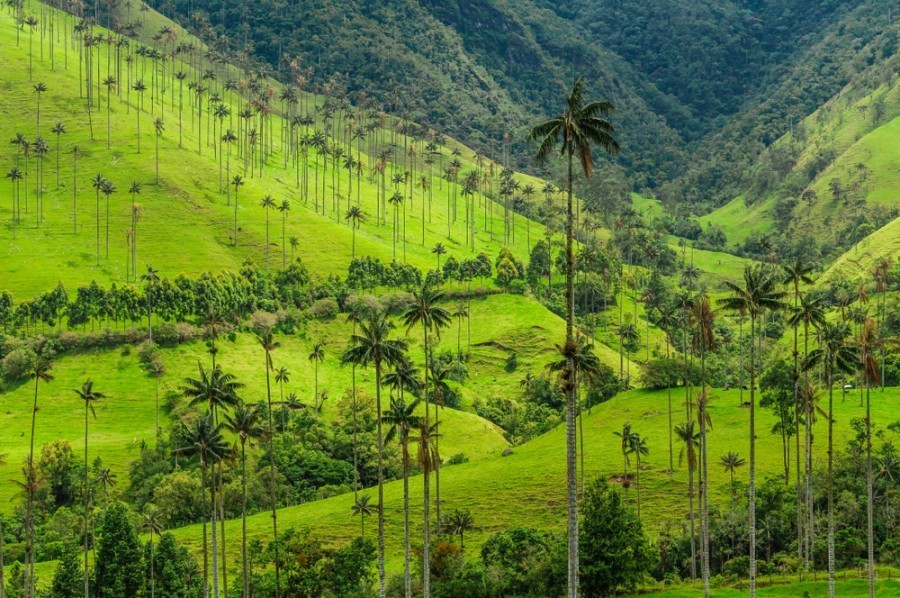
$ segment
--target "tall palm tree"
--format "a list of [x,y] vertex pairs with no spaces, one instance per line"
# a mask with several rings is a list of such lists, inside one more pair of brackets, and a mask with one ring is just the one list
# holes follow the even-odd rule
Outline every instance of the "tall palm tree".
[[140,117],[143,105],[143,94],[148,90],[142,80],[138,80],[133,86],[132,89],[139,94],[138,105],[136,110],[137,116],[137,153],[141,154],[141,136]]
[[[669,304],[665,304],[660,307],[657,315],[654,319],[653,323],[663,331],[665,336],[666,350],[666,357],[667,363],[670,358],[670,348],[672,337],[672,332],[677,326],[680,321],[678,311],[674,305]],[[668,375],[666,378],[667,386],[668,418],[669,461],[670,465],[669,469],[670,477],[674,475],[673,414],[671,390],[671,383]]]
[[109,75],[101,82],[107,88],[107,150],[110,150],[111,132],[111,103],[110,99],[112,90],[117,86],[118,82],[115,76]]
[[246,525],[247,505],[246,460],[246,451],[247,443],[263,437],[266,433],[260,421],[260,414],[257,407],[239,402],[234,408],[232,413],[224,413],[225,427],[231,433],[236,435],[240,443],[241,467],[242,501],[241,515],[242,521],[242,562],[243,598],[249,598],[250,594],[249,585],[249,575],[247,549],[247,529]]
[[162,518],[157,510],[151,505],[147,505],[144,511],[141,515],[141,520],[139,526],[140,531],[149,534],[150,570],[150,597],[155,598],[155,567],[154,558],[153,535],[160,536],[164,530]]
[[440,463],[440,457],[437,445],[439,435],[437,422],[429,425],[426,418],[420,422],[417,436],[412,439],[417,443],[418,451],[418,465],[424,476],[424,493],[423,502],[424,506],[423,549],[423,596],[430,596],[430,534],[430,494],[429,473],[437,469]]
[[286,268],[286,252],[287,248],[286,239],[286,220],[287,216],[290,211],[290,200],[285,199],[277,206],[277,210],[281,213],[282,219],[282,269]]
[[636,461],[636,477],[635,484],[637,488],[637,514],[639,520],[640,518],[641,507],[640,492],[640,477],[641,457],[649,454],[649,447],[647,444],[647,438],[640,436],[640,434],[635,432],[631,436],[629,452],[635,455]]
[[739,456],[739,454],[733,451],[730,451],[726,454],[721,456],[720,463],[724,468],[725,472],[730,474],[731,502],[731,508],[734,509],[735,503],[735,496],[734,475],[736,470],[746,464],[746,460]]
[[464,555],[465,548],[464,543],[464,534],[474,527],[474,519],[468,509],[456,509],[446,518],[445,525],[445,529],[452,535],[458,535],[460,539],[460,552]]
[[103,394],[93,389],[93,380],[89,379],[83,383],[81,390],[73,390],[85,404],[85,410],[84,477],[83,484],[84,506],[84,545],[83,549],[84,567],[84,586],[85,596],[89,596],[89,584],[88,553],[89,521],[88,460],[89,414],[93,415],[96,420],[96,414],[94,404],[100,400],[107,397]]
[[273,422],[270,373],[275,369],[271,354],[281,345],[275,339],[270,328],[257,331],[257,342],[264,352],[265,362],[267,401],[267,422],[268,426],[267,435],[270,470],[270,502],[272,517],[273,543],[275,554],[276,593],[276,598],[280,598],[280,568],[277,525],[277,498],[275,480],[274,428]]
[[[195,455],[200,461],[203,503],[202,508],[206,513],[206,488],[207,470],[227,458],[232,448],[222,435],[222,424],[215,423],[212,412],[197,416],[190,424],[184,422],[181,435],[181,445],[176,448],[176,453],[190,457]],[[212,597],[219,598],[219,574],[218,539],[216,527],[215,474],[209,476],[209,486],[212,505],[209,511],[209,520],[211,528],[212,576]],[[203,529],[204,561],[204,595],[208,595],[206,576],[208,569],[208,550],[206,544],[206,519],[204,519]]]
[[835,540],[833,482],[833,390],[835,377],[843,373],[853,373],[860,362],[858,348],[848,343],[849,327],[846,323],[826,323],[818,329],[818,347],[810,352],[803,365],[805,371],[821,367],[828,387],[829,400],[827,417],[828,425],[827,469],[828,545],[829,598],[834,598]]
[[266,220],[266,257],[267,273],[269,270],[270,265],[269,256],[270,249],[269,232],[269,210],[277,208],[275,200],[272,196],[267,194],[263,198],[260,202],[260,206],[265,210]]
[[40,138],[40,111],[42,94],[46,92],[47,88],[46,84],[42,82],[39,82],[33,85],[33,92],[37,98],[37,134]]
[[442,243],[438,242],[431,250],[432,254],[436,255],[437,261],[437,269],[440,273],[441,267],[441,256],[447,253],[446,247]]
[[153,299],[155,288],[160,281],[159,272],[154,269],[152,265],[148,264],[146,273],[141,275],[140,280],[145,284],[145,294],[147,301],[148,330],[149,336],[149,341],[152,345],[153,340],[152,333]]
[[326,343],[323,341],[314,343],[312,350],[308,356],[308,360],[314,364],[314,399],[313,404],[318,405],[319,390],[318,389],[318,382],[319,364],[323,362],[325,358],[325,347]]
[[[890,256],[877,260],[873,273],[876,282],[876,286],[875,290],[881,294],[882,303],[880,320],[883,324],[886,316],[886,303],[887,293],[892,276],[893,260]],[[885,351],[886,347],[882,344],[881,349],[881,374],[880,378],[881,382],[881,389],[884,393],[885,377]]]
[[355,241],[356,231],[365,220],[365,214],[359,206],[352,206],[346,211],[345,219],[351,224],[352,238],[352,248],[351,259],[355,259]]
[[[792,262],[782,265],[782,283],[791,286],[793,291],[793,314],[799,310],[800,284],[812,284],[813,281],[811,275],[814,270],[813,264],[801,258],[797,258]],[[800,463],[800,434],[796,433],[795,438],[796,477],[797,533],[798,558],[803,561],[802,490]],[[795,319],[791,324],[793,332],[792,374],[795,410],[793,419],[799,426],[800,402],[799,397],[800,375],[799,366],[798,333],[800,321]]]
[[60,163],[61,141],[61,135],[66,134],[67,132],[65,124],[59,120],[50,131],[56,135],[56,187],[58,190],[60,183]]
[[53,380],[53,376],[50,372],[52,365],[51,360],[39,354],[33,358],[29,368],[31,377],[34,381],[34,394],[28,459],[25,467],[27,498],[25,526],[26,543],[25,552],[25,573],[26,595],[32,596],[35,592],[34,563],[34,536],[35,532],[34,519],[34,495],[38,475],[34,460],[34,446],[36,422],[36,417],[38,410],[38,394],[40,382],[48,383]]
[[385,440],[386,443],[396,439],[401,444],[401,455],[403,472],[404,510],[404,574],[406,597],[411,597],[410,552],[409,496],[408,477],[409,469],[411,462],[409,451],[410,432],[414,429],[420,429],[422,419],[414,414],[420,402],[418,398],[407,405],[403,398],[393,398],[391,402],[390,408],[383,413],[383,420],[389,427]]
[[155,142],[155,164],[156,184],[159,185],[159,141],[165,129],[165,125],[162,118],[157,118],[154,120]]
[[239,187],[244,185],[243,178],[239,175],[235,175],[230,183],[234,188],[234,218],[233,241],[233,246],[237,247],[238,200],[238,191]]
[[110,181],[106,180],[103,184],[100,191],[105,196],[106,204],[105,231],[105,239],[106,253],[105,257],[109,259],[109,248],[110,204],[110,196],[116,192],[117,190],[116,186]]
[[734,295],[720,299],[719,303],[729,310],[749,314],[751,322],[750,367],[750,425],[749,429],[750,441],[749,470],[749,529],[750,534],[749,561],[750,597],[755,598],[756,592],[756,446],[755,423],[755,397],[756,359],[755,346],[757,320],[765,310],[774,311],[783,309],[785,305],[782,300],[785,294],[777,289],[776,280],[769,269],[762,265],[746,267],[743,274],[744,282],[743,287],[731,282],[726,282],[727,287]]
[[683,446],[679,454],[679,467],[686,457],[688,468],[688,478],[689,516],[691,524],[690,540],[691,552],[690,572],[692,581],[696,578],[696,545],[695,522],[693,502],[694,496],[694,472],[697,468],[698,460],[697,450],[699,446],[699,434],[695,432],[694,421],[690,420],[675,427],[675,433],[678,440]]
[[[407,334],[415,327],[421,325],[423,333],[424,366],[425,410],[425,424],[429,423],[429,410],[428,383],[429,365],[431,357],[430,333],[434,334],[439,342],[441,329],[449,326],[452,320],[450,312],[439,304],[445,294],[440,290],[423,285],[423,287],[413,292],[413,296],[410,306],[402,316],[403,321],[407,328]],[[434,469],[436,480],[436,512],[438,524],[440,524],[440,463],[436,463]],[[435,423],[439,423],[439,405],[435,404]],[[425,555],[427,558],[429,547],[425,546]],[[425,575],[430,575],[426,570]]]
[[361,494],[356,497],[352,509],[353,515],[359,515],[361,523],[361,537],[365,539],[365,517],[370,516],[378,509],[377,505],[373,506],[371,503],[371,497],[367,494]]
[[100,202],[99,198],[100,194],[107,182],[102,174],[97,174],[91,181],[92,187],[94,188],[96,197],[96,249],[97,265],[100,266]]
[[372,363],[375,369],[376,401],[376,413],[378,468],[378,550],[379,588],[381,598],[386,596],[386,586],[384,552],[384,527],[383,494],[384,471],[383,464],[383,440],[381,394],[382,376],[383,368],[403,361],[408,344],[403,340],[389,338],[393,326],[386,312],[379,312],[370,315],[358,324],[359,331],[351,335],[349,349],[343,354],[341,362],[366,367]]
[[[567,188],[566,267],[566,350],[570,371],[574,368],[575,339],[574,334],[574,240],[575,229],[573,204],[574,160],[577,154],[585,178],[591,179],[594,164],[591,144],[595,145],[608,154],[618,153],[619,145],[614,136],[615,130],[605,116],[612,112],[614,106],[607,102],[590,102],[586,104],[584,100],[585,80],[581,78],[575,81],[566,101],[563,113],[535,127],[531,132],[531,139],[540,143],[535,157],[540,162],[545,161],[553,151],[556,144],[560,142],[559,153],[566,157],[568,169]],[[574,383],[566,388],[567,495],[568,573],[567,577],[568,597],[573,598],[578,595],[578,532],[576,470],[575,416],[576,403]],[[568,376],[569,381],[574,381],[574,376]]]

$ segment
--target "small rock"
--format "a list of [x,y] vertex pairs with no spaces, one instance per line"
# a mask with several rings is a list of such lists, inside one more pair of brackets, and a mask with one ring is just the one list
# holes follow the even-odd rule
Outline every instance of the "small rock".
[[507,456],[513,454],[514,451],[510,448],[506,448],[502,453],[502,456]]

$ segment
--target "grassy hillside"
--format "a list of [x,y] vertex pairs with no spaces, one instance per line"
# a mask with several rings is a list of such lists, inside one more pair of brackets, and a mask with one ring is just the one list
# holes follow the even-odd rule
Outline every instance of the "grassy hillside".
[[[476,530],[467,535],[466,545],[475,551],[490,534],[527,521],[529,526],[561,530],[565,522],[564,463],[565,441],[562,426],[547,434],[513,449],[511,456],[492,456],[475,462],[443,468],[441,476],[441,491],[445,509],[468,507],[475,518]],[[641,473],[642,514],[649,533],[653,534],[667,520],[682,520],[688,511],[686,469],[679,466],[676,446],[674,476],[668,474],[667,393],[640,390],[622,394],[595,409],[584,417],[585,467],[589,480],[598,475],[611,478],[622,473],[622,457],[615,447],[613,432],[629,421],[634,430],[647,437],[650,450]],[[358,522],[351,517],[352,496],[346,495],[279,511],[279,521],[292,528],[307,529],[337,544],[358,534]],[[716,457],[730,450],[747,455],[749,442],[746,431],[749,410],[738,406],[739,392],[718,390],[709,410],[714,427],[709,437],[710,454]],[[390,567],[396,572],[402,564],[402,484],[395,482],[385,486],[386,541]],[[780,437],[761,431],[757,444],[758,467],[761,477],[775,475],[781,467]],[[835,446],[843,446],[850,433],[850,420],[864,415],[853,395],[843,402],[838,395],[835,401]],[[886,425],[895,420],[900,401],[900,389],[873,393],[873,419]],[[718,467],[710,467],[711,503],[725,507],[729,500],[728,476]],[[418,477],[411,480],[414,535],[420,532],[422,480]],[[264,513],[251,517],[248,524],[252,537],[263,537],[270,532],[270,518]],[[176,530],[177,538],[198,550],[201,538],[199,525]],[[776,421],[769,411],[759,409],[757,425],[760,431],[769,430]],[[673,390],[676,422],[680,418],[683,389]],[[825,460],[825,443],[814,444],[815,463]],[[233,538],[239,534],[239,520],[228,523],[228,535]],[[747,468],[737,472],[736,479],[746,483]],[[629,492],[629,500],[635,501],[635,491]]]
[[[85,99],[80,97],[78,52],[60,40],[52,40],[56,70],[50,71],[50,40],[38,32],[18,32],[9,25],[0,27],[0,39],[9,68],[0,90],[0,128],[7,139],[22,133],[29,142],[37,138],[37,98],[32,86],[43,81],[48,90],[40,95],[41,134],[50,148],[43,160],[43,220],[38,222],[35,206],[37,168],[34,154],[28,161],[28,180],[19,181],[21,222],[13,228],[11,220],[14,187],[10,178],[0,187],[0,246],[5,248],[2,286],[22,298],[46,290],[60,281],[72,287],[94,279],[105,282],[126,282],[126,231],[131,228],[131,182],[141,183],[142,191],[135,201],[144,209],[136,232],[139,271],[148,263],[172,278],[179,273],[197,274],[210,269],[237,268],[247,257],[260,264],[266,261],[266,211],[258,205],[265,194],[292,202],[282,235],[280,212],[270,212],[269,249],[271,265],[280,265],[286,240],[295,235],[300,242],[295,255],[303,259],[313,273],[322,276],[344,272],[351,258],[353,233],[344,216],[348,206],[348,171],[334,168],[315,152],[309,152],[308,197],[296,185],[296,168],[284,168],[283,148],[275,147],[262,172],[248,172],[235,144],[222,165],[209,132],[210,115],[204,100],[202,124],[193,93],[185,89],[183,104],[175,90],[169,89],[164,98],[154,86],[144,92],[139,153],[138,148],[138,93],[128,88],[136,83],[141,59],[134,60],[134,72],[111,88],[109,106],[104,86],[92,111],[93,141]],[[467,228],[461,182],[475,166],[475,153],[451,141],[440,149],[432,170],[425,166],[421,140],[415,164],[416,176],[431,175],[430,191],[424,194],[417,180],[412,201],[406,200],[406,261],[422,268],[434,267],[431,247],[439,241],[458,257],[474,253],[466,240]],[[383,222],[375,216],[380,182],[371,169],[377,157],[363,154],[363,177],[353,176],[353,194],[368,217],[356,234],[356,255],[372,255],[388,262],[394,257],[392,208],[387,208]],[[495,256],[503,244],[503,207],[475,193],[475,250]],[[96,261],[97,198],[90,181],[100,172],[117,187],[110,199],[108,224],[105,197],[100,195],[100,265]],[[527,239],[540,237],[543,227],[520,216],[515,219],[515,241],[508,244],[519,257],[527,254]],[[219,189],[220,170],[224,179],[241,174],[245,183],[238,191],[238,246],[233,246],[234,190]],[[19,147],[7,143],[0,150],[0,161],[8,171],[17,165],[24,174],[26,161]],[[219,92],[231,113],[221,126],[239,132],[239,106],[233,93]],[[437,164],[449,165],[454,149],[462,166],[457,184],[441,180]],[[92,64],[100,64],[103,78],[109,60],[115,72],[115,45],[108,57],[106,43],[96,49]],[[156,117],[162,119],[165,129],[159,137],[159,185],[155,180]],[[446,216],[451,193],[458,200],[457,216],[448,233]],[[190,79],[200,78],[192,64],[177,63]],[[279,131],[283,121],[276,111],[267,126]],[[390,177],[396,165],[387,166],[387,194],[395,192]],[[68,131],[57,138],[50,129],[60,121]],[[396,259],[404,260],[402,235],[396,243]],[[395,144],[412,144],[412,139],[396,134]],[[152,61],[142,76],[150,87]],[[336,209],[331,197],[339,191],[342,199]],[[57,149],[60,156],[59,186],[56,169]],[[78,146],[77,175],[72,150]],[[312,194],[313,180],[319,181],[319,193]],[[109,121],[110,150],[107,146],[107,117]],[[106,248],[107,225],[109,229],[109,257]],[[423,209],[425,213],[424,243],[422,237]],[[372,136],[387,139],[387,131]],[[27,10],[40,10],[35,2]],[[170,78],[169,66],[161,71]],[[356,148],[342,147],[345,154]]]
[[872,233],[835,261],[825,272],[819,280],[822,284],[843,278],[852,280],[863,277],[869,277],[873,267],[878,260],[884,258],[891,258],[895,260],[900,256],[900,217],[884,227]]

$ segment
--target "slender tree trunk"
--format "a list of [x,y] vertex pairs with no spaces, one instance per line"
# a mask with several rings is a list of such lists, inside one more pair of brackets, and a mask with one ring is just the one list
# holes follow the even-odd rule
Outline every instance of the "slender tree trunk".
[[578,585],[579,563],[578,522],[576,461],[575,392],[573,383],[575,366],[572,352],[575,346],[574,331],[574,255],[573,250],[574,228],[573,197],[573,155],[571,147],[568,157],[567,223],[566,238],[566,303],[567,307],[566,328],[566,367],[570,384],[566,390],[566,450],[568,565],[567,585],[569,598],[577,598],[579,591]]
[[216,480],[215,468],[213,468],[211,479],[210,488],[211,508],[210,515],[211,537],[212,571],[212,594],[213,598],[219,598],[219,560],[217,530],[217,508],[216,487],[215,478]]
[[749,505],[749,572],[750,598],[755,598],[756,592],[756,464],[755,407],[755,352],[753,340],[755,336],[755,324],[756,318],[755,314],[751,314],[751,338],[750,361],[750,440],[748,501]]
[[242,508],[241,512],[242,518],[242,570],[243,598],[250,598],[248,565],[247,548],[247,522],[246,518],[247,512],[247,496],[246,473],[246,453],[245,440],[241,441],[241,470],[242,492]]
[[205,461],[201,461],[201,488],[203,519],[202,529],[203,537],[203,577],[202,590],[204,598],[209,598],[208,575],[209,577],[208,548],[207,544],[206,493],[206,468]]
[[[381,395],[381,361],[377,359],[375,363],[376,375],[377,445],[378,461],[378,535],[377,542],[379,585],[379,594],[381,598],[385,598],[386,594],[385,559],[384,552],[384,523],[383,490],[384,477],[383,462],[383,441]],[[427,483],[428,477],[426,474],[426,498],[425,503],[426,515],[428,510]],[[427,549],[427,538],[426,540],[426,551]]]
[[83,581],[85,598],[90,598],[89,586],[88,541],[89,519],[90,515],[89,511],[88,474],[88,438],[89,420],[88,413],[89,409],[87,401],[85,401],[85,443],[84,466],[84,485],[83,489],[84,495],[84,549],[83,553],[84,565],[84,577]]
[[275,475],[274,434],[272,411],[270,370],[269,365],[269,354],[267,350],[266,355],[266,374],[268,417],[268,436],[270,467],[270,494],[272,518],[272,525],[275,556],[276,592],[276,598],[280,598],[280,567],[278,551],[277,510]]
[[412,593],[411,588],[410,555],[410,536],[409,503],[408,464],[409,463],[408,446],[408,441],[405,437],[403,440],[403,480],[404,502],[404,570],[405,592],[406,598],[411,598]]
[[827,470],[828,534],[827,539],[828,561],[828,586],[829,598],[834,598],[835,594],[835,537],[833,488],[834,484],[833,469],[833,374],[832,369],[834,364],[828,364],[827,369],[827,382],[829,390],[828,425],[828,444],[827,453],[828,459]]

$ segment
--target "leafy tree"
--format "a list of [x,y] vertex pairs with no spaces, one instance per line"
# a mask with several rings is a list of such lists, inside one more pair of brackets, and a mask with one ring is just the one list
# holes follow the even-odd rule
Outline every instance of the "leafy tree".
[[52,598],[78,598],[84,596],[82,584],[81,567],[81,560],[79,556],[78,549],[75,545],[67,545],[64,550],[55,571],[49,596]]
[[580,544],[583,557],[581,561],[581,586],[585,596],[612,596],[618,588],[633,589],[639,584],[651,566],[651,550],[644,536],[639,518],[625,504],[619,491],[612,490],[603,478],[596,480],[588,489],[584,499]]
[[481,558],[487,574],[486,578],[495,580],[494,595],[503,596],[560,596],[566,587],[565,556],[565,548],[560,537],[530,528],[515,527],[489,537],[482,547]]
[[113,503],[105,513],[99,535],[95,572],[96,577],[95,592],[99,598],[128,598],[139,595],[143,584],[143,566],[140,544],[134,529],[129,520],[126,507],[120,503]]

